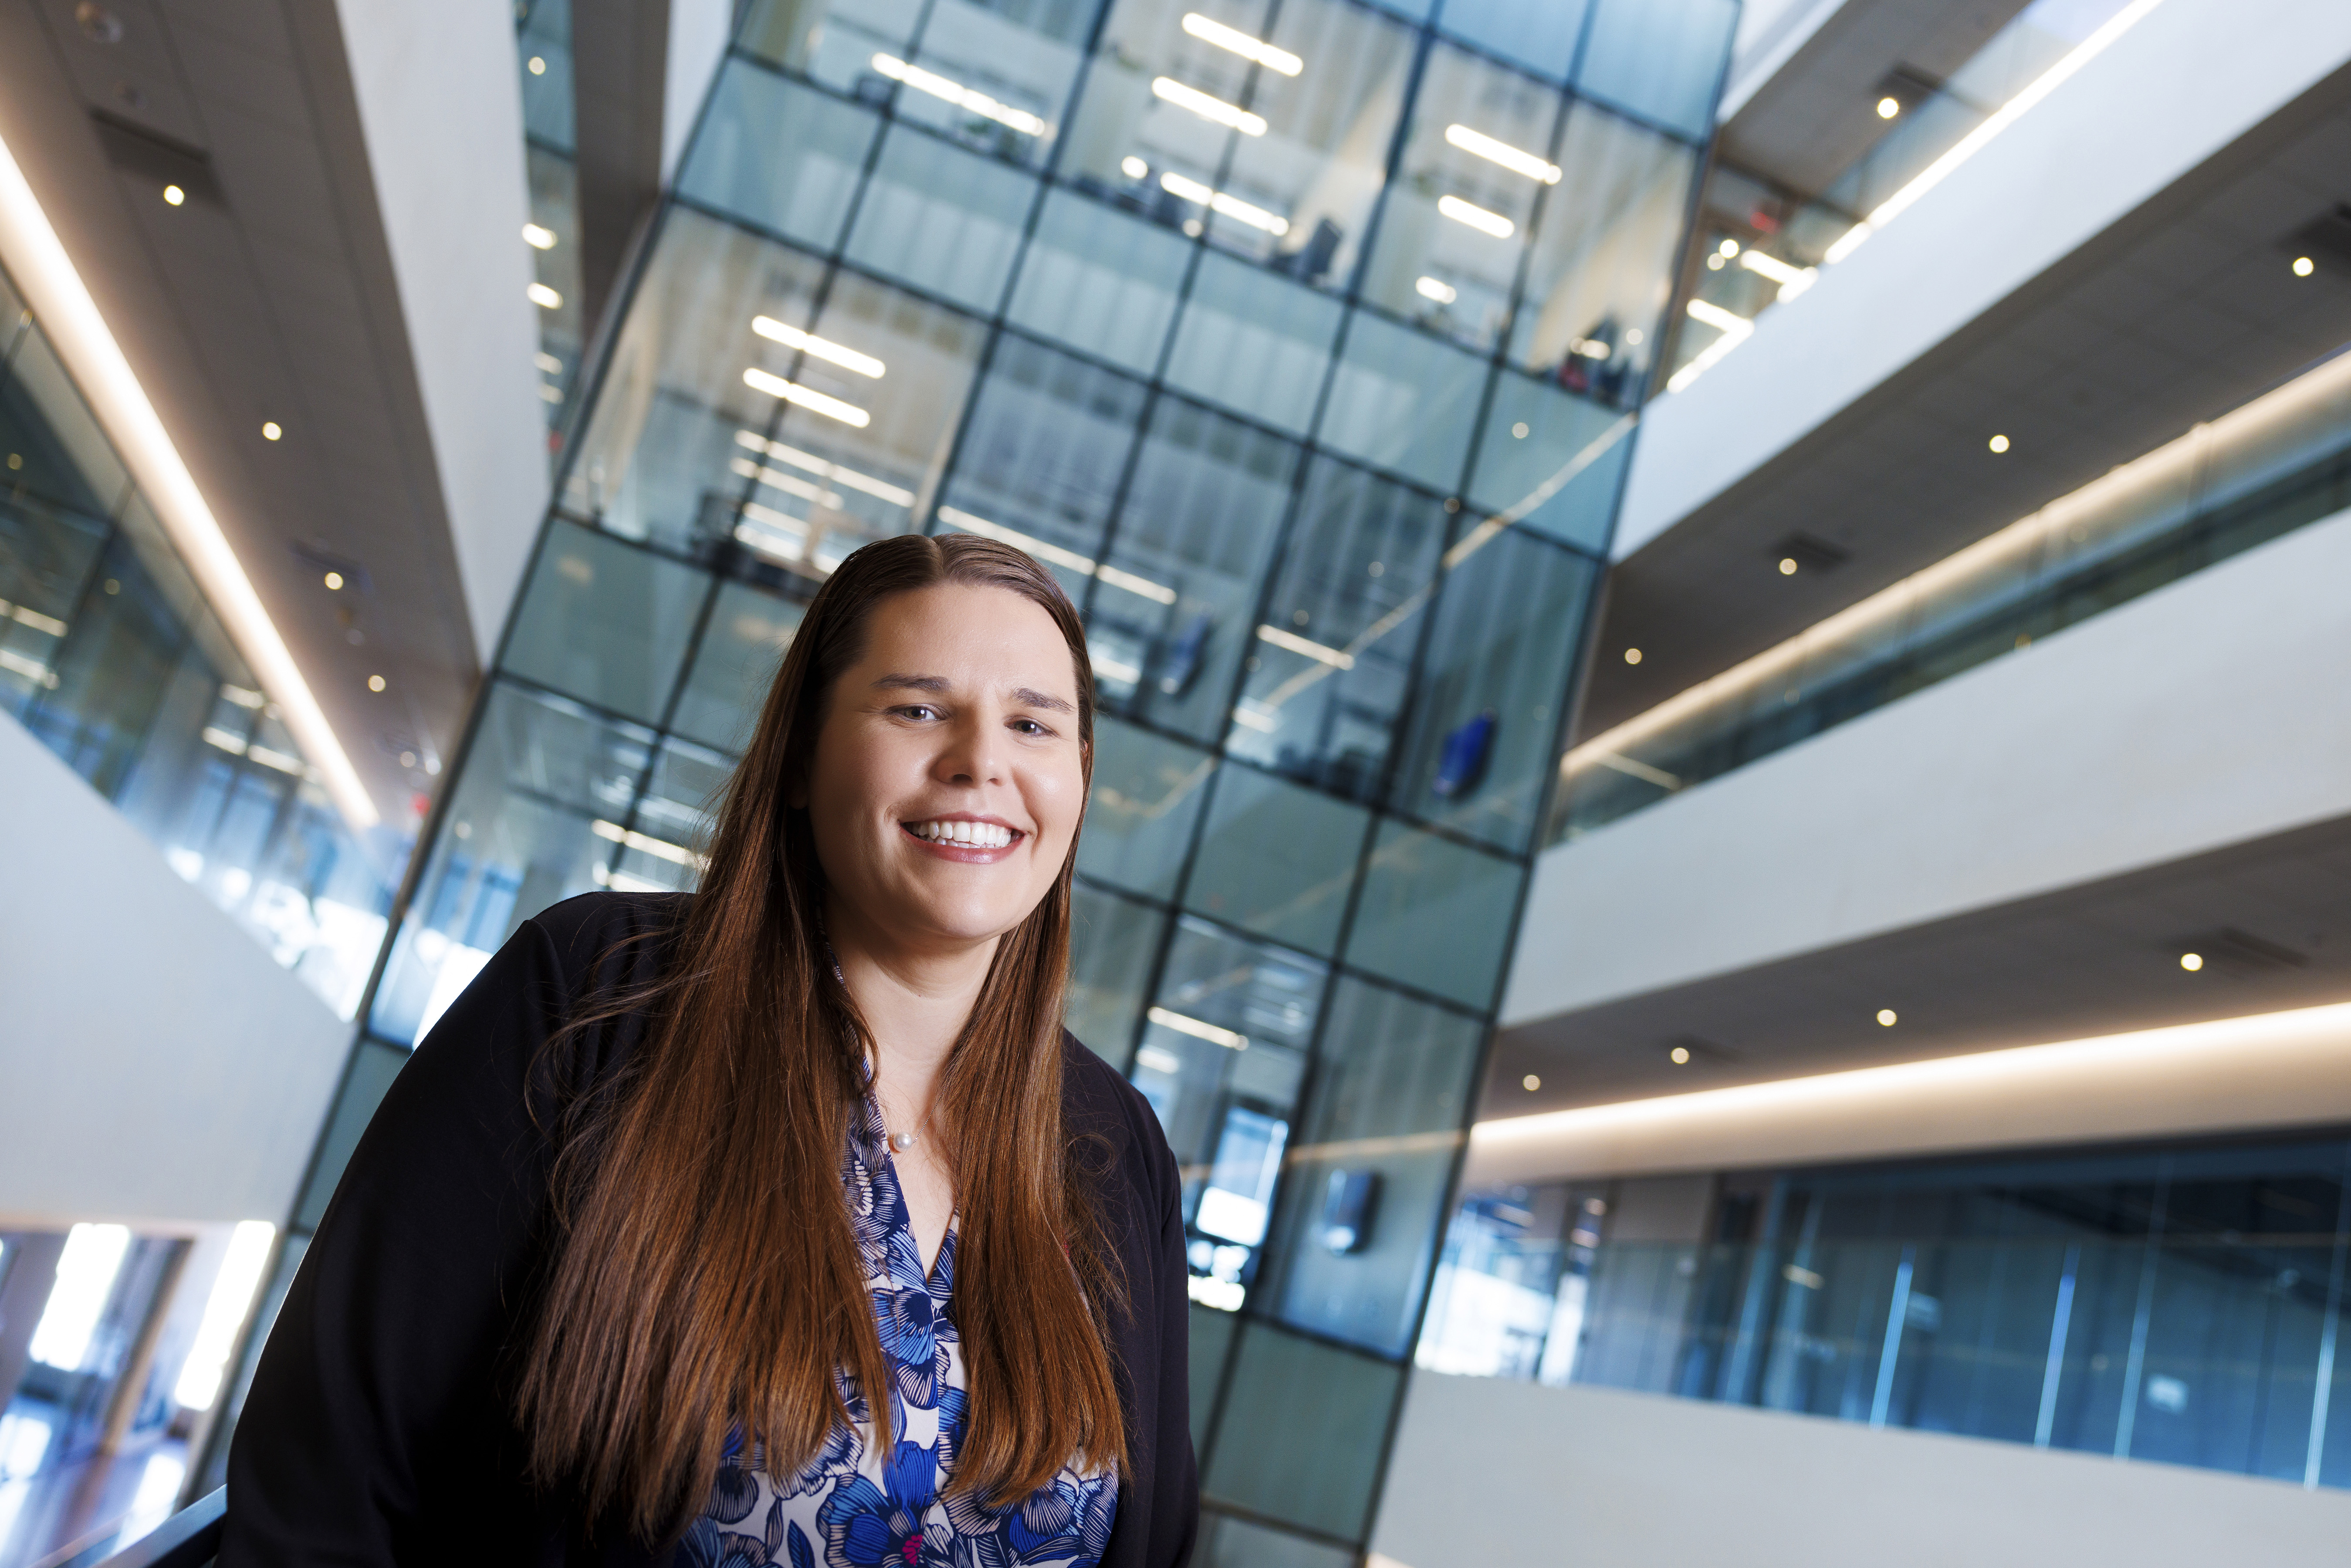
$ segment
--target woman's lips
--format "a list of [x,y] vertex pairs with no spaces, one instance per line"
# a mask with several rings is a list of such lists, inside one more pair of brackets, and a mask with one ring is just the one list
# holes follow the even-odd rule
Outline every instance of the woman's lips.
[[901,822],[901,833],[932,856],[959,863],[987,864],[1001,861],[1021,846],[1028,834],[1008,829],[1010,841],[999,844],[977,844],[928,837],[915,830],[922,824]]

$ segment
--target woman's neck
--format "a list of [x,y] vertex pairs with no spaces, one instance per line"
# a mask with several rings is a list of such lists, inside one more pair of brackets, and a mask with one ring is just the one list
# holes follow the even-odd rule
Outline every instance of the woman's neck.
[[828,910],[828,933],[843,980],[873,1039],[877,1078],[901,1101],[911,1099],[926,1108],[938,1070],[967,1023],[984,984],[998,939],[949,948],[926,948],[892,941],[835,902]]

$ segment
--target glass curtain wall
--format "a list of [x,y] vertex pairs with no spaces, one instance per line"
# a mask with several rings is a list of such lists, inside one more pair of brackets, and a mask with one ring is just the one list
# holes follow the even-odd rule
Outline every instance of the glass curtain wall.
[[211,611],[41,328],[0,274],[0,706],[118,807],[173,867],[347,1019],[353,1016],[384,934],[393,882],[409,845],[385,830],[360,840],[349,830]]
[[1748,1175],[1724,1180],[1707,1237],[1682,1244],[1609,1239],[1614,1183],[1556,1183],[1466,1193],[1451,1222],[1419,1364],[1458,1374],[1628,1388],[1867,1423],[2206,1468],[2316,1487],[2351,1487],[2351,1369],[2341,1354],[2351,1241],[2351,1142],[2339,1134],[2287,1142]]
[[581,297],[571,36],[570,0],[515,0],[529,214],[522,237],[534,252],[534,279],[528,293],[539,314],[540,346],[535,357],[548,423],[550,462],[560,462],[562,431],[580,383],[580,362],[587,330]]
[[1729,0],[1370,6],[1342,0],[1048,0],[1006,5],[758,0],[747,9],[579,423],[545,532],[366,1012],[364,1039],[288,1255],[298,1254],[359,1126],[409,1050],[520,919],[580,892],[692,886],[705,813],[812,591],[860,543],[908,531],[966,531],[1018,544],[1050,565],[1084,613],[1102,701],[1094,795],[1080,860],[1071,1027],[1155,1106],[1181,1162],[1192,1273],[1194,1418],[1217,1561],[1350,1562],[1360,1551],[1432,1266],[1592,602],[1736,13]]

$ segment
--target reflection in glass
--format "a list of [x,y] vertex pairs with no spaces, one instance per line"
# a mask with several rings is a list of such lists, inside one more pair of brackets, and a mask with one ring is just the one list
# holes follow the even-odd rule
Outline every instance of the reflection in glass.
[[1421,693],[1392,797],[1394,808],[1439,822],[1510,852],[1525,848],[1555,764],[1555,736],[1565,684],[1595,575],[1591,560],[1516,530],[1481,522],[1453,548],[1423,669]]
[[[1296,1522],[1328,1537],[1358,1541],[1365,1531],[1389,1417],[1404,1374],[1400,1365],[1309,1339],[1256,1319],[1242,1325],[1217,1442],[1209,1456],[1202,1490],[1207,1500],[1229,1502],[1253,1514]],[[1238,1562],[1296,1562],[1320,1568],[1333,1562],[1312,1544],[1220,1519],[1218,1542],[1258,1552]]]
[[977,156],[903,126],[891,129],[865,191],[844,254],[847,259],[954,302],[981,311],[993,311],[1001,295],[1038,183],[998,160]]
[[1568,78],[1590,6],[1590,0],[1447,0],[1438,23],[1442,30],[1487,51],[1499,55],[1557,82]]
[[1040,164],[1051,152],[1096,7],[1091,0],[1019,6],[986,5],[970,0],[933,0],[906,71],[895,71],[880,60],[868,63],[901,84],[893,104],[897,117],[930,127],[1009,161]]
[[738,752],[746,746],[780,662],[805,610],[804,604],[736,581],[720,584],[671,722],[678,732],[726,751]]
[[1223,769],[1186,898],[1191,907],[1271,937],[1326,955],[1333,950],[1370,814],[1357,807],[1230,762]]
[[1008,320],[1138,373],[1149,374],[1157,365],[1182,280],[1191,259],[1191,248],[1177,235],[1089,200],[1057,190],[1048,194],[1008,309]]
[[1261,579],[1287,503],[1299,453],[1290,442],[1180,400],[1163,396],[1154,411],[1118,525],[1089,607],[1089,643],[1104,706],[1211,742],[1222,734],[1235,668],[1244,655]]
[[1631,451],[1635,416],[1507,371],[1497,377],[1468,493],[1481,508],[1541,533],[1597,552],[1605,545],[1623,475]]
[[1359,310],[1349,324],[1345,347],[1322,420],[1322,444],[1444,494],[1457,487],[1488,372],[1487,364],[1412,330]]
[[1737,0],[1599,0],[1578,69],[1578,89],[1694,139],[1703,138],[1708,131],[1718,85],[1740,13]]
[[851,207],[852,193],[881,122],[876,116],[739,59],[727,61],[714,89],[678,183],[680,194],[823,253],[833,248]]
[[1480,1010],[1490,1006],[1509,946],[1520,873],[1515,862],[1452,841],[1433,833],[1388,820],[1380,827],[1349,938],[1345,960],[1351,967],[1398,981]]
[[1097,723],[1092,789],[1079,851],[1079,868],[1085,875],[1135,892],[1163,898],[1173,894],[1215,760],[1209,753],[1105,716]]
[[1165,372],[1169,384],[1300,435],[1311,423],[1342,312],[1337,302],[1301,292],[1283,278],[1213,253],[1202,257]]
[[538,684],[648,724],[660,720],[701,610],[708,579],[695,569],[560,519],[551,526],[531,572],[504,651],[503,667]]
[[1074,884],[1072,899],[1071,965],[1064,1028],[1114,1067],[1123,1071],[1167,917],[1155,909],[1096,886],[1082,878]]
[[1250,650],[1241,695],[1226,743],[1228,751],[1348,797],[1367,801],[1376,796],[1389,753],[1392,725],[1401,714],[1448,516],[1432,497],[1328,459],[1317,459],[1307,481],[1304,500]]
[[743,14],[736,33],[740,46],[785,68],[869,102],[884,103],[893,90],[893,81],[874,69],[873,56],[879,53],[903,61],[913,54],[911,44],[924,6],[917,0],[752,0]]

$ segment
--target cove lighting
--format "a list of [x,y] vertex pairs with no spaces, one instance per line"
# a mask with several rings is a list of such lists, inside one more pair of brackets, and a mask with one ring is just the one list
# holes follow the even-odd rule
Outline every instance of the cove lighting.
[[564,300],[559,291],[542,283],[534,282],[527,287],[526,295],[531,302],[545,309],[557,309],[561,308]]
[[200,587],[264,688],[277,702],[288,731],[314,764],[340,811],[356,830],[374,827],[381,816],[251,584],[213,513],[5,143],[0,143],[0,254],[76,382],[124,459]]
[[864,428],[870,423],[871,416],[867,411],[757,368],[751,368],[743,372],[744,382],[750,387],[858,428]]
[[1440,197],[1437,204],[1439,212],[1445,216],[1498,238],[1510,238],[1515,232],[1515,224],[1509,218],[1447,193]]
[[1560,166],[1458,123],[1448,124],[1444,138],[1451,145],[1544,184],[1557,184],[1563,174]]
[[1238,131],[1249,136],[1263,136],[1268,123],[1260,117],[1167,77],[1155,78],[1152,85],[1155,95],[1160,99],[1212,121]]
[[1288,234],[1290,225],[1285,218],[1172,172],[1161,174],[1160,184],[1169,193],[1279,236]]
[[555,232],[535,223],[527,223],[521,229],[522,236],[530,246],[541,250],[552,249],[559,241]]
[[1297,77],[1303,68],[1301,57],[1267,44],[1255,37],[1196,13],[1188,13],[1182,18],[1182,28],[1186,34],[1240,55],[1287,77]]
[[884,376],[886,365],[880,360],[763,316],[755,317],[752,326],[756,334],[872,379]]
[[1155,1005],[1147,1010],[1147,1019],[1153,1023],[1237,1051],[1245,1050],[1249,1042],[1245,1035]]
[[1035,114],[1006,104],[987,94],[883,53],[872,56],[872,68],[882,75],[927,95],[953,104],[1029,136],[1042,137],[1050,127]]
[[1421,296],[1441,304],[1450,305],[1458,300],[1458,288],[1432,277],[1422,276],[1416,280],[1416,289]]
[[2161,0],[2132,0],[2081,43],[1843,235],[1825,253],[1824,259],[1832,265],[1844,260],[1877,230],[1913,204],[2147,16]]

